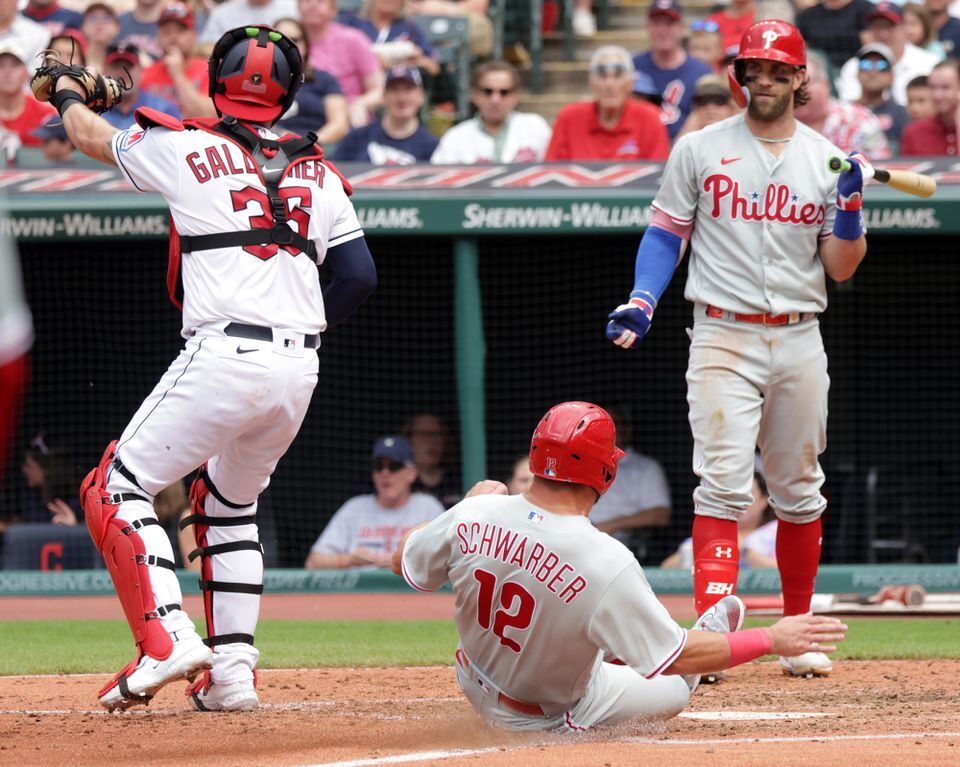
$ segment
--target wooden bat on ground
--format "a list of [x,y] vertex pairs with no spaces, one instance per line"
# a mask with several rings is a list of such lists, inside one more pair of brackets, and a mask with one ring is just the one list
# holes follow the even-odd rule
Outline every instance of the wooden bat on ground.
[[[899,170],[888,170],[875,167],[873,178],[878,181],[905,193],[924,198],[930,198],[936,191],[936,181],[930,176],[909,171]],[[838,173],[848,171],[850,166],[849,160],[835,156],[830,158],[828,165],[831,172]]]
[[[813,597],[812,607],[814,612],[818,612],[818,605],[822,607],[831,607],[839,603],[849,603],[861,605],[878,605],[887,602],[898,603],[908,607],[920,607],[925,603],[926,591],[918,584],[885,586],[874,594],[866,595],[861,593],[833,594],[816,593]],[[766,596],[744,596],[743,600],[748,610],[780,610],[783,606],[782,595],[768,595]]]

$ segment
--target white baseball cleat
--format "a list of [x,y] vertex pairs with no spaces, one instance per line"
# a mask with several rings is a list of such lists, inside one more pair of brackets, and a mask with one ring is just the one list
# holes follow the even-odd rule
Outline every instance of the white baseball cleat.
[[791,657],[781,656],[779,662],[784,675],[808,678],[829,676],[833,668],[831,660],[825,654],[818,652],[810,652]]
[[[737,595],[729,595],[724,597],[709,608],[698,618],[691,629],[721,633],[738,631],[742,628],[746,612],[745,605]],[[714,683],[722,681],[726,676],[725,672],[719,671],[696,675],[684,675],[692,694],[702,681],[708,683]]]
[[195,632],[173,632],[174,645],[170,655],[165,659],[159,660],[148,655],[143,655],[118,674],[100,693],[99,701],[108,711],[125,710],[135,705],[146,705],[161,688],[170,682],[184,678],[192,681],[201,670],[211,667],[212,653]]
[[194,710],[205,712],[222,711],[253,711],[259,706],[259,701],[255,686],[255,678],[244,679],[229,683],[216,683],[211,680],[208,671],[185,691]]

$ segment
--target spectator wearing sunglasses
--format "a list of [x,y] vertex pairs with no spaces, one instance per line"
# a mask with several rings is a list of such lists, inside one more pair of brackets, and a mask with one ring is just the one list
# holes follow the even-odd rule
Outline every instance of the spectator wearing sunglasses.
[[430,521],[444,512],[442,504],[433,496],[411,491],[417,476],[413,448],[409,440],[401,436],[386,436],[376,440],[373,447],[371,474],[376,494],[355,496],[341,506],[311,548],[305,563],[306,569],[375,568],[389,568],[392,554],[407,531],[420,524]]
[[[890,2],[880,2],[866,15],[867,25],[865,35],[871,42],[883,44],[889,48],[893,57],[893,80],[891,88],[891,95],[894,101],[902,106],[906,105],[906,85],[915,77],[929,74],[938,62],[938,55],[922,49],[908,42],[900,8]],[[857,55],[844,64],[837,79],[837,90],[840,98],[849,101],[857,101],[861,96],[861,87],[859,78],[860,60]]]
[[726,59],[726,54],[719,28],[715,22],[706,22],[697,20],[690,25],[687,41],[687,51],[690,56],[705,63],[715,72],[719,74],[725,71]]
[[[703,24],[714,24],[721,37],[724,50],[727,55],[734,55],[739,52],[740,42],[744,33],[757,19],[757,10],[755,0],[731,0],[727,6],[708,16]],[[695,27],[696,21],[691,26],[692,31]]]
[[867,109],[858,103],[832,98],[827,60],[822,53],[808,50],[807,63],[807,101],[793,110],[796,118],[825,137],[845,154],[860,152],[872,160],[884,160],[890,158],[890,148],[878,119]]
[[107,46],[103,73],[118,79],[122,79],[131,86],[120,103],[103,114],[104,119],[119,130],[127,130],[136,126],[135,110],[145,107],[163,112],[180,120],[181,115],[177,105],[152,93],[144,92],[140,87],[143,74],[141,53],[138,47],[132,44]]
[[732,98],[727,82],[727,78],[716,75],[707,75],[697,81],[694,92],[693,101],[693,110],[684,125],[679,136],[707,127],[737,114],[739,110]]
[[661,118],[668,131],[671,140],[677,135],[692,107],[692,95],[696,81],[701,77],[712,72],[712,67],[689,55],[682,44],[685,31],[680,5],[674,0],[655,0],[648,11],[648,28],[650,36],[650,51],[634,57],[633,64],[636,71],[644,72],[652,78],[662,93]]
[[431,159],[433,164],[520,163],[538,162],[543,159],[551,136],[550,126],[540,115],[514,111],[520,97],[520,81],[518,71],[507,61],[493,60],[479,65],[473,72],[471,99],[477,111],[475,116],[448,130],[441,138],[438,146]]
[[890,94],[893,78],[893,54],[888,47],[879,42],[864,46],[858,53],[859,67],[858,75],[861,87],[860,104],[870,110],[879,120],[894,155],[898,152],[903,129],[909,121],[906,109],[892,100]]
[[642,159],[665,160],[669,152],[669,138],[658,107],[641,99],[631,98],[635,81],[635,70],[629,54],[625,49],[615,46],[603,46],[595,51],[590,63],[589,85],[594,96],[592,101],[565,105],[558,114],[546,156],[547,161],[578,161],[601,160],[626,161]]

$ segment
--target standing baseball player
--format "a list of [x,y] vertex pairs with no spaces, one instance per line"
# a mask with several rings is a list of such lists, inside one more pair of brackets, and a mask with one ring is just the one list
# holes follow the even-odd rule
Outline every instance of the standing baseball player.
[[455,655],[457,680],[472,706],[490,722],[513,729],[576,732],[601,724],[640,718],[669,718],[682,711],[703,671],[740,664],[768,653],[796,654],[812,649],[832,651],[847,628],[836,619],[809,615],[787,617],[770,627],[740,631],[745,609],[737,596],[729,595],[704,614],[690,632],[677,625],[654,595],[635,557],[622,543],[594,528],[587,516],[614,479],[619,458],[612,418],[597,405],[570,401],[553,407],[541,420],[532,437],[528,462],[535,479],[529,491],[509,497],[503,484],[486,480],[448,512],[410,532],[394,554],[393,567],[414,589],[431,592],[450,580],[456,597],[455,619],[460,639]]
[[[302,79],[300,55],[295,44],[269,27],[253,26],[228,31],[210,56],[210,95],[221,117],[181,123],[157,111],[137,110],[138,128],[119,132],[85,105],[101,106],[81,79],[60,69],[38,71],[38,77],[55,78],[53,101],[73,142],[83,153],[106,163],[116,163],[136,190],[164,195],[177,235],[171,239],[171,276],[175,276],[182,256],[184,349],[80,488],[90,534],[103,554],[139,649],[136,658],[100,691],[100,703],[110,711],[148,702],[160,687],[177,678],[191,679],[210,667],[187,693],[198,710],[250,710],[258,705],[253,671],[260,653],[253,644],[264,574],[256,521],[257,499],[300,427],[318,379],[319,332],[344,319],[375,288],[376,270],[348,195],[349,186],[323,158],[311,135],[277,137],[269,128],[292,103]],[[153,496],[197,467],[202,468],[191,490],[192,516],[180,523],[194,524],[198,547],[208,636],[201,641],[183,608],[170,544],[153,511]],[[316,265],[325,260],[336,276],[322,293]]]
[[[782,584],[785,616],[808,612],[821,551],[821,519],[826,503],[820,491],[824,476],[817,458],[825,449],[828,384],[827,365],[817,317],[826,307],[825,274],[838,281],[852,277],[867,251],[860,209],[863,183],[874,171],[859,154],[849,157],[850,169],[836,177],[828,171],[828,157],[843,154],[825,139],[793,118],[794,107],[806,101],[805,44],[797,29],[784,21],[766,20],[746,30],[730,78],[736,96],[749,103],[746,112],[679,139],[670,155],[654,205],[653,219],[640,244],[630,300],[609,315],[606,336],[622,348],[635,348],[648,330],[658,302],[682,255],[683,241],[690,241],[691,257],[685,295],[695,306],[687,379],[689,416],[694,442],[693,467],[701,482],[694,494],[695,518],[693,527],[695,600],[699,614],[736,588],[738,573],[737,520],[750,504],[755,445],[760,447],[773,509],[779,519],[776,554]],[[801,676],[827,675],[833,667],[825,654],[814,652],[779,659],[785,673]]]

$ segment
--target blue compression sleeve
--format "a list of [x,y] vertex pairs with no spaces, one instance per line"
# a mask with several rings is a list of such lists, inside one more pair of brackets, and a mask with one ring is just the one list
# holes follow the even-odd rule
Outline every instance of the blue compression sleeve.
[[658,301],[672,278],[678,262],[682,239],[677,235],[655,226],[651,226],[646,230],[638,249],[635,265],[635,280],[631,297],[646,294]]
[[364,237],[359,237],[328,250],[324,262],[329,264],[335,276],[323,292],[323,297],[328,327],[338,324],[360,306],[376,287],[377,283],[376,268]]

